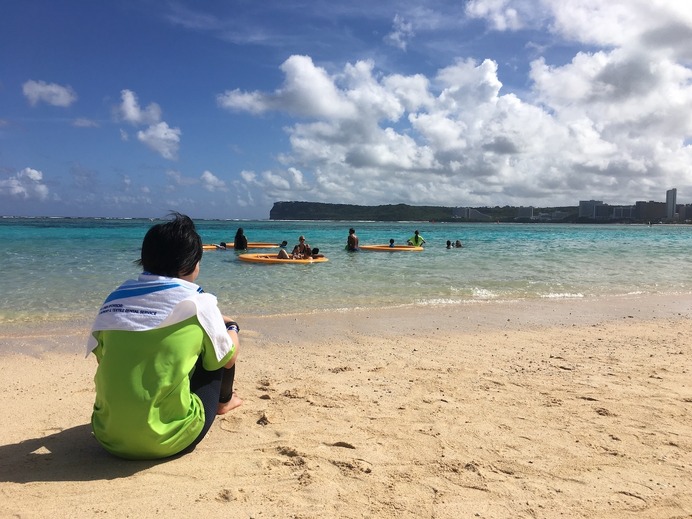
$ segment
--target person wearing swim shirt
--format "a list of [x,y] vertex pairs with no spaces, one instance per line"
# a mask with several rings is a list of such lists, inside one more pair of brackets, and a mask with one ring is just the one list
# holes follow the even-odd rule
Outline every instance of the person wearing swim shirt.
[[426,242],[421,235],[420,235],[418,230],[415,230],[414,235],[410,238],[408,240],[408,244],[411,245],[418,247],[422,247],[422,245]]
[[241,405],[243,401],[232,391],[237,354],[239,325],[221,312],[217,305],[217,298],[194,283],[199,274],[203,250],[202,242],[190,217],[174,212],[170,221],[154,225],[144,236],[139,263],[144,270],[137,279],[126,281],[106,298],[93,324],[87,346],[87,356],[93,353],[98,363],[94,380],[96,392],[91,421],[94,437],[109,452],[125,459],[160,459],[191,451],[206,435],[217,415],[224,414]]

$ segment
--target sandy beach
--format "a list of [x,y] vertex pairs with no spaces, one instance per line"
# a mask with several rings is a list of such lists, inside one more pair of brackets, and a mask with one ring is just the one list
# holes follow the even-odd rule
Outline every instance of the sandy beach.
[[153,462],[124,461],[107,455],[91,436],[89,422],[93,396],[94,358],[83,358],[89,322],[4,326],[0,334],[1,362],[0,517],[100,517],[381,518],[675,518],[692,517],[692,297],[649,297],[506,303],[323,313],[274,317],[237,316],[243,330],[236,385],[245,405],[217,419],[208,436],[193,453],[175,459]]

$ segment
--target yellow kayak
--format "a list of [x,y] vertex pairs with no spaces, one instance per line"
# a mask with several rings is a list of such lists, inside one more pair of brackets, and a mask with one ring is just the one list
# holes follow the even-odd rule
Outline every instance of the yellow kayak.
[[237,257],[242,261],[259,263],[284,264],[292,263],[303,264],[310,264],[314,263],[327,262],[328,258],[324,257],[301,259],[295,259],[291,258],[285,259],[279,258],[274,254],[248,253],[246,254],[241,254]]
[[360,245],[359,248],[366,251],[376,251],[395,252],[399,252],[403,251],[408,252],[419,252],[425,249],[422,247],[407,245],[397,245],[391,246],[388,244],[377,244],[375,245]]
[[[277,243],[261,242],[249,242],[247,248],[250,249],[276,248],[280,247]],[[223,249],[214,244],[204,244],[203,247],[204,250],[223,250]],[[234,249],[234,242],[226,242],[226,249]]]

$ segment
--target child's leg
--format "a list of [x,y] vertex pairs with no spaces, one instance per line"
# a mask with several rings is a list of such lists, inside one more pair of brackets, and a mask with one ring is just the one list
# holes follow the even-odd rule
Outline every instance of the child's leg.
[[202,358],[200,357],[196,364],[194,372],[190,380],[190,390],[200,398],[204,409],[205,417],[205,422],[203,428],[198,436],[193,442],[184,452],[191,450],[204,438],[214,421],[218,408],[224,369],[209,371],[205,370],[202,364]]
[[217,414],[223,414],[241,405],[242,401],[233,391],[233,387],[235,372],[235,364],[230,368],[224,368],[219,400],[218,401]]
[[[204,408],[205,416],[205,423],[200,433],[190,446],[183,450],[183,453],[191,451],[205,437],[212,425],[217,414],[223,414],[242,404],[242,400],[233,393],[232,389],[235,372],[235,366],[229,369],[223,368],[213,371],[204,370],[201,356],[196,363],[195,370],[190,380],[190,386],[191,392],[197,395],[200,399]],[[224,403],[220,395],[230,395]]]
[[230,368],[223,368],[223,376],[221,384],[219,403],[226,403],[231,400],[233,392],[233,387],[235,372],[235,364]]

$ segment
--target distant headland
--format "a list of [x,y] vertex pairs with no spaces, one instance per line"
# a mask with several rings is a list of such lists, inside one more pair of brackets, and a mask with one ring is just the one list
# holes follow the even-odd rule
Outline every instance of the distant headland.
[[[339,220],[362,221],[423,221],[454,222],[463,221],[476,222],[499,221],[505,222],[523,220],[529,221],[533,215],[534,207],[530,215],[523,216],[521,208],[509,206],[499,207],[483,207],[471,208],[436,206],[415,206],[403,204],[368,206],[294,201],[275,202],[270,212],[270,220]],[[551,215],[551,221],[573,222],[577,220],[578,212],[578,207],[555,207],[540,210]]]
[[297,201],[283,201],[274,203],[269,216],[270,220],[319,220],[364,221],[425,221],[448,222],[505,222],[582,223],[692,223],[692,204],[682,205],[675,203],[674,197],[666,202],[640,201],[628,206],[616,206],[593,200],[580,201],[579,206],[545,207],[519,207],[513,206],[473,207],[419,206],[400,204],[370,206]]

